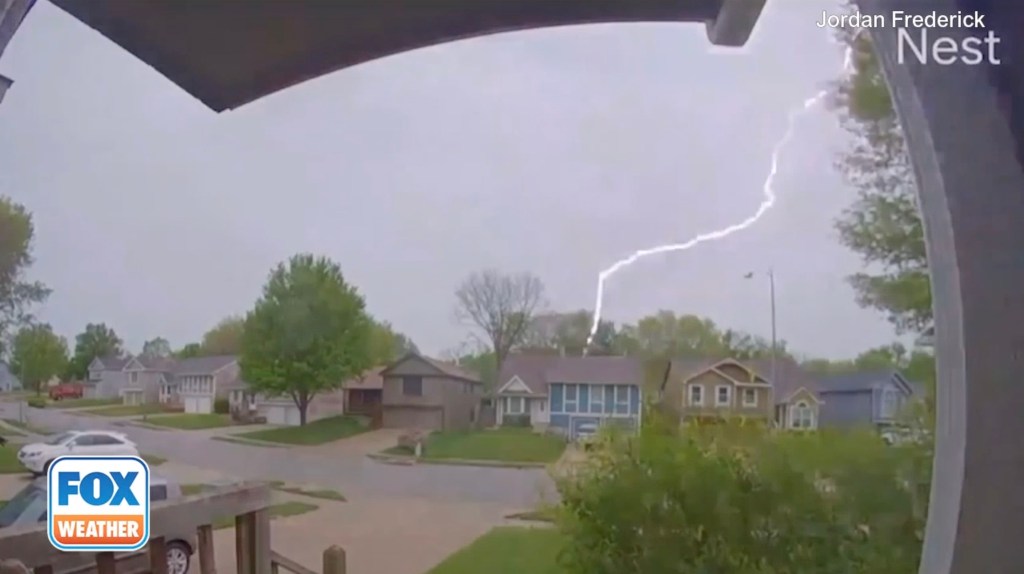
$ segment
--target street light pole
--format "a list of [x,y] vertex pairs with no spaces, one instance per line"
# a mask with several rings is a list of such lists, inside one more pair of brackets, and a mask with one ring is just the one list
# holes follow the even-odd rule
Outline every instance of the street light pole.
[[[771,339],[771,379],[773,385],[777,375],[777,334],[776,311],[776,296],[774,270],[770,268],[766,273],[769,280],[770,294]],[[743,277],[749,279],[754,276],[754,272],[749,272]]]

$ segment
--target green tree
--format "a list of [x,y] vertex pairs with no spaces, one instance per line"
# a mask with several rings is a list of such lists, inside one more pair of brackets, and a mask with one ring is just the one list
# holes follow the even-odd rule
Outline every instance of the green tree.
[[165,358],[171,356],[172,354],[170,343],[165,339],[161,337],[157,337],[144,343],[141,356],[153,358]]
[[372,320],[366,312],[363,298],[354,287],[346,282],[339,266],[328,259],[302,254],[293,257],[273,270],[255,307],[246,315],[242,338],[240,365],[243,378],[257,391],[272,395],[289,395],[299,409],[301,426],[306,424],[308,406],[317,393],[331,390],[375,365],[371,354]]
[[76,336],[74,354],[68,365],[67,377],[77,379],[84,379],[87,374],[89,364],[97,357],[118,356],[123,356],[123,343],[114,330],[103,323],[95,324],[91,323],[86,325],[85,330]]
[[608,355],[614,353],[614,345],[617,332],[614,322],[606,320],[600,321],[597,331],[590,347],[586,346],[593,320],[593,312],[583,309],[566,313],[544,313],[532,317],[517,351],[533,353],[553,352],[562,353],[571,356],[581,356],[585,351],[589,355]]
[[693,315],[684,315],[678,316],[672,311],[662,310],[654,314],[642,318],[635,324],[622,325],[616,338],[616,345],[620,353],[645,357],[666,359],[673,358],[718,357],[727,355],[729,350],[723,339],[723,334],[713,321]]
[[199,343],[190,343],[187,344],[179,350],[173,353],[176,358],[181,359],[192,358],[202,356],[202,345]]
[[201,344],[203,356],[236,355],[240,353],[245,325],[245,318],[240,316],[228,316],[203,335]]
[[932,323],[931,295],[922,222],[917,204],[915,180],[907,148],[890,95],[868,34],[849,35],[844,38],[853,49],[853,71],[838,82],[833,101],[844,127],[853,136],[851,146],[841,154],[837,165],[844,177],[857,191],[857,199],[838,219],[835,225],[842,243],[861,256],[865,264],[874,271],[853,274],[849,279],[860,305],[882,311],[899,332],[920,332]]
[[372,325],[370,343],[370,355],[374,365],[383,365],[391,362],[410,352],[418,352],[416,345],[405,335],[394,330],[390,323],[374,321]]
[[68,348],[66,340],[54,333],[51,327],[45,324],[36,324],[22,327],[13,338],[11,369],[20,377],[24,386],[35,390],[37,395],[41,393],[42,387],[50,379],[63,373],[68,364]]
[[32,321],[31,306],[45,301],[52,291],[40,282],[29,281],[26,276],[28,270],[34,262],[32,251],[35,230],[31,215],[24,207],[5,196],[0,195],[0,357],[4,356],[13,329]]

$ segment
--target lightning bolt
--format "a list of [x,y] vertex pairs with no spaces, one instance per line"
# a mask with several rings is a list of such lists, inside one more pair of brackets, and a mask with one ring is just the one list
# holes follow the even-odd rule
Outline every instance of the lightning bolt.
[[[721,239],[748,228],[756,223],[775,205],[776,197],[774,185],[778,173],[781,155],[794,136],[797,121],[826,98],[828,91],[824,89],[804,100],[801,106],[795,108],[789,112],[785,131],[772,148],[769,172],[762,185],[763,199],[754,213],[742,221],[717,230],[698,235],[685,242],[659,245],[654,247],[639,250],[624,258],[617,261],[599,273],[597,284],[594,312],[586,348],[590,347],[599,327],[603,310],[605,283],[617,273],[643,258],[666,253],[685,251],[704,243]],[[850,72],[853,68],[852,40],[844,53],[843,72]],[[860,29],[854,35],[854,40],[860,33]]]

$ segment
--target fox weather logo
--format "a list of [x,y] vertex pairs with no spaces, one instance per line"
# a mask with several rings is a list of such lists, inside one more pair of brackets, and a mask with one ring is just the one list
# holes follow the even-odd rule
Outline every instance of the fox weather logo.
[[150,534],[150,477],[147,463],[136,456],[64,456],[56,459],[50,464],[47,477],[48,485],[48,534],[51,544],[59,550],[88,552],[137,550],[147,545]]

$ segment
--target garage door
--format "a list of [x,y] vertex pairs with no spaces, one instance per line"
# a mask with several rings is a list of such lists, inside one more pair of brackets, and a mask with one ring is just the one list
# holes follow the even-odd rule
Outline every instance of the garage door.
[[188,396],[184,398],[184,408],[185,412],[190,413],[195,413],[200,412],[198,409],[198,397]]
[[300,414],[296,406],[278,405],[272,405],[265,408],[267,423],[281,425],[298,426],[300,423]]
[[389,428],[396,428],[426,430],[443,430],[443,411],[439,409],[429,409],[395,408],[384,408],[383,415],[383,426]]

